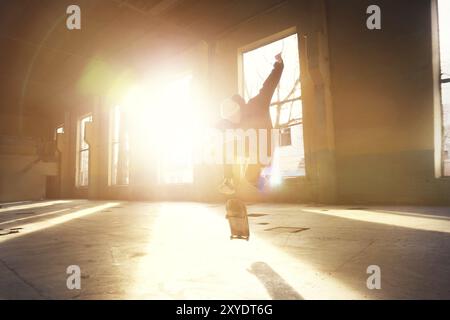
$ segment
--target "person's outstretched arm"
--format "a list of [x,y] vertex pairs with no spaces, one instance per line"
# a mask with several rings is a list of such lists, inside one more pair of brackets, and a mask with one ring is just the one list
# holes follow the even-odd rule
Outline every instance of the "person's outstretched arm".
[[258,104],[265,107],[269,105],[275,90],[279,83],[284,68],[284,64],[281,53],[275,56],[276,61],[273,68],[271,72],[267,78],[264,82],[259,94],[250,100],[258,101]]

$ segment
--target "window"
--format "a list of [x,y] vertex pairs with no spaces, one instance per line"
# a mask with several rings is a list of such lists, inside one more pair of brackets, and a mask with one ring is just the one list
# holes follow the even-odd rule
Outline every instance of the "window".
[[438,0],[438,10],[439,32],[440,63],[440,72],[441,94],[443,130],[442,144],[443,158],[443,174],[446,176],[450,176],[450,1],[446,0]]
[[189,184],[193,183],[194,176],[193,155],[193,147],[194,139],[193,134],[200,118],[200,115],[193,102],[191,86],[192,79],[192,75],[187,75],[178,78],[169,83],[165,88],[162,93],[160,109],[158,111],[158,118],[164,126],[159,131],[160,139],[160,148],[161,152],[159,162],[159,182],[165,184]]
[[305,175],[302,110],[299,55],[297,34],[293,34],[260,47],[243,53],[242,61],[243,71],[243,91],[246,101],[258,94],[265,79],[272,69],[275,55],[281,52],[284,60],[285,67],[279,84],[275,91],[271,103],[270,111],[273,127],[280,129],[280,142],[279,147],[275,150],[272,165],[273,173],[278,173],[276,178],[301,176]]
[[80,119],[78,123],[77,156],[77,163],[76,186],[79,187],[84,187],[88,186],[89,168],[89,146],[85,139],[85,131],[87,122],[92,122],[92,116],[90,115]]
[[110,179],[109,181],[110,185],[128,185],[129,183],[129,141],[129,137],[126,114],[120,106],[116,106],[111,110],[110,127]]
[[63,134],[64,132],[64,126],[62,125],[60,126],[59,126],[55,129],[54,134],[54,139],[56,142],[58,134]]
[[[156,174],[156,183],[161,184],[192,184],[194,179],[194,166],[193,149],[203,116],[198,103],[194,103],[195,92],[191,84],[192,75],[182,75],[149,85],[143,84],[139,86],[132,87],[124,98],[121,104],[124,108],[118,108],[114,114],[115,122],[111,141],[112,159],[111,171],[117,172],[117,176],[128,176],[128,143],[126,123],[131,123],[127,128],[131,129],[131,124],[138,134],[132,136],[133,145],[136,145],[135,152],[153,164],[148,166],[149,172]],[[123,170],[120,174],[120,150],[123,150]]]

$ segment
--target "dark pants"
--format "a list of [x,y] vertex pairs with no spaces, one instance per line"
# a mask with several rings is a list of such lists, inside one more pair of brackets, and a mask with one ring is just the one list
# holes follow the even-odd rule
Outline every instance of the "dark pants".
[[[257,187],[259,187],[261,173],[264,166],[258,163],[254,164],[250,164],[246,165],[243,178],[244,178],[251,184]],[[233,172],[233,164],[228,164],[224,163],[224,178],[231,179],[235,178]],[[270,130],[268,130],[268,136],[266,140],[268,144],[269,156],[273,155],[272,154],[272,145],[271,141]],[[246,144],[246,155],[249,156],[248,144]],[[241,167],[245,164],[240,164]]]

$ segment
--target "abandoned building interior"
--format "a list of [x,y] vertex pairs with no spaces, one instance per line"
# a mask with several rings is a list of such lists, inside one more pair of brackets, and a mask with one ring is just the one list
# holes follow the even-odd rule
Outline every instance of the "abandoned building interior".
[[[419,299],[450,299],[450,0],[100,0],[56,1],[13,0],[0,2],[0,299]],[[229,240],[229,227],[225,215],[225,197],[216,189],[223,178],[223,165],[202,161],[215,143],[206,133],[220,118],[220,102],[238,92],[246,101],[258,94],[280,51],[285,68],[268,108],[273,127],[279,129],[270,179],[264,193],[243,183],[236,195],[247,204],[250,240]],[[68,266],[78,266],[81,271],[81,288],[68,288]],[[68,29],[68,6],[77,3],[81,19],[79,28]],[[380,28],[368,28],[368,6],[379,7]],[[381,287],[373,288],[368,284],[370,266],[380,267]]]

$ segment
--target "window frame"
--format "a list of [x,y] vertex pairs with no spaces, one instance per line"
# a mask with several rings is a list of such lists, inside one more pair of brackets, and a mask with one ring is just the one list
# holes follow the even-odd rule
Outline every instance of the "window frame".
[[[165,171],[169,168],[166,165],[165,159],[158,157],[157,163],[157,185],[161,187],[187,188],[192,187],[196,182],[196,175],[193,150],[191,150],[192,154],[190,170],[190,177],[189,181],[185,181],[177,182],[168,181],[167,176],[168,171]],[[187,78],[189,78],[189,83],[191,94],[193,94],[195,84],[195,80],[194,73],[190,70],[185,70],[178,73],[167,80],[166,85],[170,86],[178,81],[182,81]],[[173,124],[169,122],[167,129],[171,130]]]
[[439,22],[439,0],[434,0],[431,2],[432,12],[432,38],[433,46],[432,44],[434,73],[435,77],[433,82],[435,86],[435,91],[437,96],[435,100],[435,123],[435,177],[437,178],[450,179],[450,175],[445,175],[445,158],[444,154],[445,150],[445,144],[444,109],[442,88],[444,83],[450,83],[450,75],[446,77],[443,76],[442,67],[442,63],[440,46],[441,38]]

